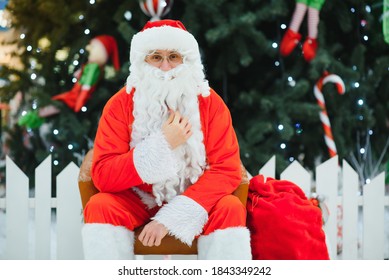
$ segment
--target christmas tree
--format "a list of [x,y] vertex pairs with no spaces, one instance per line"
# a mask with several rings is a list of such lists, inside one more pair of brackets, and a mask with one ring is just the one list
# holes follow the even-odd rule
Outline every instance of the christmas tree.
[[[225,1],[184,0],[167,2],[172,8],[163,18],[179,19],[198,40],[210,85],[220,94],[230,109],[240,145],[242,161],[250,173],[256,174],[261,166],[276,154],[278,172],[282,171],[291,161],[298,160],[304,167],[312,169],[330,157],[319,114],[321,110],[313,93],[313,88],[326,71],[341,78],[345,86],[345,94],[340,96],[334,83],[324,84],[322,88],[334,140],[340,160],[347,159],[367,179],[383,170],[389,156],[385,151],[388,145],[389,129],[389,46],[385,41],[382,27],[386,20],[382,1],[348,0],[324,2],[319,12],[316,56],[308,61],[302,51],[304,41],[308,36],[309,20],[304,17],[299,30],[303,38],[288,56],[280,55],[280,44],[289,27],[296,5],[294,1],[277,0],[269,1],[250,0],[244,1]],[[19,118],[23,113],[52,104],[52,97],[72,87],[75,82],[73,74],[85,61],[87,53],[85,47],[94,36],[107,33],[117,39],[122,67],[115,75],[106,75],[85,105],[84,111],[74,112],[63,104],[58,105],[61,113],[46,118],[34,128],[28,128],[15,124],[3,123],[3,145],[9,148],[9,155],[25,170],[29,172],[51,153],[54,164],[54,173],[58,172],[71,161],[78,163],[87,150],[91,147],[101,111],[107,100],[124,85],[128,72],[128,51],[132,35],[139,31],[150,17],[141,10],[138,1],[98,0],[83,1],[45,0],[10,0],[7,5],[11,26],[17,34],[15,41],[19,47],[14,55],[20,58],[22,68],[3,66],[0,75],[5,81],[0,88],[1,102],[12,102],[17,93],[22,93],[22,101],[14,118]]]

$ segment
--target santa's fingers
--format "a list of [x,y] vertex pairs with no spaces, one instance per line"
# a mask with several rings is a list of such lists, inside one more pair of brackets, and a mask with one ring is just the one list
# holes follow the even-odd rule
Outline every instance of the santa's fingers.
[[188,139],[191,134],[192,136],[192,125],[189,123],[187,123],[184,129],[184,135],[187,136]]
[[155,234],[151,234],[153,235],[150,235],[148,242],[147,240],[147,245],[144,246],[148,246],[151,247],[155,245],[155,241],[156,239]]
[[[153,246],[154,244],[155,236],[154,238],[152,232],[146,231],[144,234],[144,229],[140,235],[139,234],[139,239],[144,246]],[[142,234],[143,232],[143,236]]]
[[159,236],[161,235],[157,236],[155,241],[154,245],[157,246],[161,245],[161,243],[163,236]]
[[179,124],[181,120],[181,114],[177,111],[175,111],[174,114],[174,118],[172,122],[172,123],[177,124]]
[[143,240],[146,234],[145,230],[143,229],[140,234],[139,233],[138,240],[141,240],[139,241],[143,242]]
[[169,116],[166,122],[168,123],[168,124],[172,122],[175,116],[175,112],[173,110],[169,110],[170,115]]
[[180,125],[183,129],[184,128],[189,124],[189,122],[188,118],[184,117],[182,117],[180,121]]
[[187,140],[188,139],[192,136],[193,133],[190,129],[185,135],[185,139]]

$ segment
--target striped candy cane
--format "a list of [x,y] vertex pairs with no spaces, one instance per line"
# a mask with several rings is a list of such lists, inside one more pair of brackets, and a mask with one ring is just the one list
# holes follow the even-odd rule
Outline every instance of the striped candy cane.
[[324,72],[323,76],[319,80],[314,87],[314,94],[321,109],[320,115],[320,119],[322,123],[324,130],[324,139],[329,151],[330,157],[337,155],[337,151],[333,136],[330,122],[326,108],[324,97],[322,93],[322,88],[328,81],[336,84],[337,90],[339,94],[345,94],[345,87],[344,83],[340,77],[334,74],[329,74],[328,72]]

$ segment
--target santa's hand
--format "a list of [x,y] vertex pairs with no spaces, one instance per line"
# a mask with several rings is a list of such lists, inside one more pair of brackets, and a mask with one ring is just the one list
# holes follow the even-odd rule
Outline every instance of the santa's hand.
[[167,235],[168,231],[166,227],[158,222],[154,220],[147,224],[143,229],[138,238],[144,246],[150,246],[148,247],[154,246],[158,246],[161,244],[161,240]]
[[187,141],[187,140],[192,134],[191,128],[191,124],[189,123],[187,118],[181,116],[181,114],[177,111],[171,111],[170,115],[168,119],[162,126],[162,131],[167,141],[172,149],[174,149]]

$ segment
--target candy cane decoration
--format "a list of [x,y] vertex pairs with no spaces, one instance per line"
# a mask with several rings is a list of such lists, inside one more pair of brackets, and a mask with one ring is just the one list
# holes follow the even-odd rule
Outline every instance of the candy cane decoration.
[[340,77],[334,74],[329,74],[328,72],[324,72],[323,76],[319,80],[314,87],[314,94],[317,100],[317,102],[321,109],[320,115],[320,119],[322,123],[324,130],[324,139],[329,151],[330,157],[337,155],[337,151],[333,136],[330,122],[326,108],[324,97],[322,93],[322,87],[328,82],[335,83],[338,93],[342,95],[345,93],[345,87],[344,83]]

